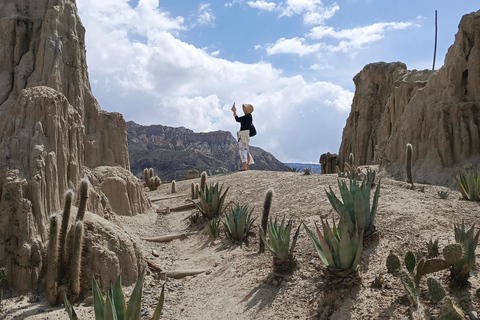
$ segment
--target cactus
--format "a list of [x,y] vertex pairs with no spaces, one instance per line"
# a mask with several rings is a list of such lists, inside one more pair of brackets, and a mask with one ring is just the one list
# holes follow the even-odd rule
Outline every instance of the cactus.
[[414,254],[410,251],[408,251],[405,256],[405,263],[406,267],[409,272],[409,273],[413,273],[414,270],[416,265],[416,259]]
[[191,199],[194,200],[196,199],[195,187],[195,183],[193,181],[191,184]]
[[[400,259],[391,251],[388,257],[387,256],[386,264],[388,272],[401,280],[402,284],[407,292],[409,298],[412,304],[416,307],[418,306],[418,297],[415,284],[408,274],[402,269]],[[407,259],[411,259],[411,256],[408,252],[405,257]],[[414,255],[412,259],[415,259]]]
[[326,191],[327,196],[333,208],[340,215],[340,220],[345,222],[348,229],[351,235],[356,224],[358,226],[358,230],[364,230],[364,236],[367,237],[374,233],[376,228],[374,224],[378,203],[380,188],[380,181],[376,188],[371,207],[370,206],[370,201],[371,185],[364,180],[359,187],[355,179],[350,179],[350,191],[345,181],[338,180],[338,184],[343,203],[337,198],[330,187],[330,192]]
[[204,192],[206,187],[207,174],[204,170],[201,175],[200,188],[202,191],[203,192]]
[[354,179],[360,181],[364,178],[365,175],[364,175],[360,169],[360,168],[355,167],[355,165],[345,162],[344,165],[345,172],[339,174],[340,177],[345,177],[350,179]]
[[354,155],[355,154],[351,153],[349,155],[349,164],[352,166],[354,166]]
[[429,257],[437,257],[439,253],[439,249],[438,242],[439,244],[439,240],[438,238],[434,241],[433,242],[431,238],[427,244],[428,254]]
[[407,182],[410,183],[411,183],[411,189],[415,189],[414,188],[412,173],[412,158],[413,148],[411,144],[409,142],[406,146],[406,164]]
[[427,279],[428,290],[434,302],[438,304],[439,302],[441,305],[440,313],[439,315],[439,319],[450,320],[457,320],[455,319],[461,320],[465,319],[463,312],[460,308],[455,305],[451,299],[446,293],[444,289],[439,282],[435,279],[431,277]]
[[458,179],[456,176],[455,179],[458,188],[462,195],[463,199],[471,201],[480,201],[480,171],[468,171],[470,172],[460,173]]
[[151,191],[155,190],[159,189],[158,188],[161,184],[161,179],[157,176],[154,175],[154,169],[152,168],[149,169],[145,168],[144,171],[144,180],[147,186]]
[[341,278],[346,277],[355,272],[357,269],[363,247],[363,230],[355,230],[351,234],[340,218],[338,228],[333,220],[333,230],[327,222],[322,219],[323,234],[315,223],[318,237],[304,224],[306,232],[314,244],[320,258],[330,273]]
[[271,204],[273,196],[273,189],[270,188],[267,192],[265,198],[264,203],[264,207],[262,217],[260,235],[263,231],[263,237],[260,237],[259,250],[260,253],[263,253],[265,250],[265,244],[263,240],[266,234],[265,233],[267,230],[268,217],[270,212]]
[[252,216],[253,208],[249,213],[247,204],[242,206],[237,204],[233,207],[230,207],[228,211],[224,213],[225,217],[224,224],[226,233],[229,238],[236,241],[241,241],[245,239],[248,235],[255,219],[252,219],[251,214]]
[[435,279],[431,277],[430,276],[427,280],[428,290],[432,298],[435,303],[439,303],[446,295],[446,293],[444,289],[439,282]]
[[57,302],[57,281],[58,259],[58,224],[59,216],[56,214],[52,214],[50,217],[50,223],[49,242],[47,252],[47,265],[46,288],[46,292],[48,301],[51,305],[55,305]]
[[200,195],[200,187],[198,183],[196,183],[195,186],[195,200],[196,198],[197,200]]
[[58,303],[62,295],[67,295],[71,302],[75,301],[80,293],[81,256],[83,243],[83,220],[85,215],[86,203],[88,198],[89,186],[87,178],[81,180],[79,191],[79,205],[75,225],[71,232],[74,236],[68,237],[73,192],[70,190],[65,193],[65,203],[60,232],[59,231],[59,214],[53,214],[50,218],[50,225],[49,244],[47,250],[47,275],[46,279],[47,297],[50,304],[54,305]]
[[176,182],[174,179],[171,184],[171,192],[172,194],[177,192],[176,183]]

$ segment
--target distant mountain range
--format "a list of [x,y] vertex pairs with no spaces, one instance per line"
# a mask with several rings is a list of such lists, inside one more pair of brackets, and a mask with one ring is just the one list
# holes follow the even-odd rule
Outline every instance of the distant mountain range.
[[[130,120],[127,124],[127,137],[131,171],[135,175],[141,179],[144,168],[153,168],[156,174],[163,180],[181,180],[188,170],[196,169],[200,172],[205,171],[210,175],[237,171],[241,166],[238,150],[238,145],[236,140],[230,132],[224,131],[218,131],[203,133],[197,133],[183,127],[176,128],[160,125],[142,126]],[[255,162],[249,169],[256,170],[290,171],[289,167],[278,160],[271,154],[258,147],[251,146],[250,149]]]
[[298,163],[297,163],[283,163],[290,168],[295,168],[300,170],[300,172],[303,172],[303,169],[308,168],[312,169],[311,170],[310,173],[314,173],[319,174],[321,173],[321,165],[319,164]]

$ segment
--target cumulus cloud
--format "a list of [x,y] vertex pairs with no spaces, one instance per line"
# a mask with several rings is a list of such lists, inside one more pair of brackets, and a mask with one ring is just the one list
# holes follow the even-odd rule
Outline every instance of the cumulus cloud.
[[394,30],[402,30],[416,25],[411,22],[380,22],[382,23],[377,23],[367,26],[350,29],[344,29],[339,31],[335,31],[334,28],[325,26],[319,26],[312,28],[309,37],[315,39],[334,38],[332,39],[340,40],[338,44],[329,46],[330,51],[335,52],[341,51],[342,52],[346,52],[355,51],[362,48],[366,44],[377,41],[383,38],[386,32]]
[[265,11],[275,11],[277,7],[277,4],[274,2],[260,1],[256,0],[258,1],[248,1],[247,3],[250,7]]
[[273,45],[268,46],[266,50],[269,55],[279,54],[283,53],[284,54],[297,54],[301,56],[307,55],[316,52],[320,49],[321,44],[307,45],[304,44],[305,38],[295,38],[289,39],[281,38]]

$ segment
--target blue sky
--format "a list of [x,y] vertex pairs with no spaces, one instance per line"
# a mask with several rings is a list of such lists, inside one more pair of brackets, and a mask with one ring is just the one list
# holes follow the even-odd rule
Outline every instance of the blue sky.
[[262,1],[230,0],[225,1],[131,0],[77,0],[80,18],[86,29],[87,62],[93,93],[104,110],[122,113],[126,121],[132,120],[143,125],[159,124],[176,127],[184,126],[197,132],[223,130],[235,133],[240,126],[234,121],[230,108],[232,104],[252,103],[255,108],[253,115],[258,134],[250,143],[270,152],[281,161],[318,163],[319,156],[326,151],[337,153],[355,89],[352,79],[366,64],[381,61],[390,62],[403,61],[409,70],[432,69],[434,41],[434,12],[438,9],[438,37],[436,69],[442,66],[448,49],[453,43],[461,17],[465,14],[479,10],[478,0],[430,0],[410,1],[360,0],[332,1],[310,0]]

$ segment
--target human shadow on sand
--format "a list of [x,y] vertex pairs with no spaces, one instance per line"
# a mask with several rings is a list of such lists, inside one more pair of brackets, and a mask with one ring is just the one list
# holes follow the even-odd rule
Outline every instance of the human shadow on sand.
[[285,280],[288,281],[291,275],[281,275],[271,272],[266,278],[263,283],[260,284],[251,290],[241,301],[242,303],[246,302],[245,310],[249,310],[255,308],[259,311],[263,310],[266,307],[270,307],[275,300],[276,297],[280,290],[285,290]]

